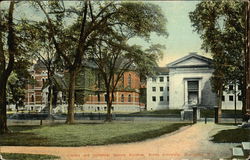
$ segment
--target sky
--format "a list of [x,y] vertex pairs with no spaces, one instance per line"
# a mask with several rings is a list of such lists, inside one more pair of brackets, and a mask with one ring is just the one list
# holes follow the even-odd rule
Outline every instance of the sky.
[[[189,17],[189,12],[194,11],[197,3],[201,1],[191,1],[187,0],[179,1],[175,0],[169,1],[148,1],[147,2],[159,5],[167,19],[166,29],[169,35],[168,38],[163,37],[155,35],[152,36],[152,43],[159,43],[165,45],[166,49],[162,52],[164,53],[163,58],[159,61],[158,65],[163,67],[177,59],[187,55],[191,52],[196,52],[201,55],[208,57],[210,57],[210,55],[204,51],[200,49],[202,41],[197,33],[193,31],[194,29],[191,24]],[[26,8],[28,12],[28,16],[36,19],[40,19],[43,14],[38,11],[31,11],[27,6]],[[134,39],[129,42],[140,45],[147,46],[146,42],[140,39]],[[25,8],[25,4],[24,6],[19,8],[21,9]],[[68,4],[73,2],[67,1]],[[27,17],[27,12],[26,15]]]
[[[166,49],[164,51],[164,55],[163,59],[159,61],[158,65],[162,67],[171,62],[181,57],[185,56],[191,52],[196,52],[203,56],[209,57],[209,54],[204,51],[200,49],[202,41],[197,33],[193,31],[194,29],[191,24],[189,17],[189,12],[194,11],[197,3],[200,1],[158,1],[156,2],[150,2],[158,5],[162,8],[163,12],[167,19],[166,29],[169,35],[168,38],[165,38],[157,36],[152,36],[152,41],[155,43],[159,43],[165,45]],[[141,40],[137,39],[132,42],[142,45],[146,43]]]

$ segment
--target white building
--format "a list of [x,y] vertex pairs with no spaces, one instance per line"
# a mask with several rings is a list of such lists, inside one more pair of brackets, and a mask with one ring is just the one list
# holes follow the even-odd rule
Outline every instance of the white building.
[[[195,53],[190,53],[190,54],[175,61],[167,65],[167,67],[155,68],[159,72],[155,77],[151,77],[147,79],[147,110],[173,109],[187,109],[194,105],[198,105],[200,107],[212,107],[216,106],[216,95],[212,92],[212,88],[210,83],[210,79],[212,75],[213,71],[212,65],[212,60],[203,56],[201,56]],[[222,98],[222,109],[234,109],[234,94],[225,92]],[[241,109],[242,105],[241,98],[240,94],[236,96],[237,102],[237,109]],[[229,84],[229,90],[233,90],[232,86]],[[237,89],[239,89],[237,85]]]
[[158,67],[154,69],[156,69],[157,75],[154,76],[147,79],[147,110],[156,110],[165,109],[169,108],[169,71],[167,67]]

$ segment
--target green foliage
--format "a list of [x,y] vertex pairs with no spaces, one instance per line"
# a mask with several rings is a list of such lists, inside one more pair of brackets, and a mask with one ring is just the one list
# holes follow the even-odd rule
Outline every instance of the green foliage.
[[217,92],[222,88],[223,90],[225,86],[232,83],[237,83],[241,86],[243,86],[244,72],[244,64],[245,42],[246,42],[245,35],[245,11],[246,3],[243,1],[227,0],[229,1],[203,1],[199,3],[194,11],[190,13],[190,19],[195,30],[200,36],[203,41],[202,46],[203,49],[211,52],[213,59],[213,63],[214,71],[212,79],[212,85],[215,92]]

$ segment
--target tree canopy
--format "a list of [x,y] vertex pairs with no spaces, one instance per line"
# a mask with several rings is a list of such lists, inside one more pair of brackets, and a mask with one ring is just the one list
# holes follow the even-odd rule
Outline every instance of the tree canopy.
[[[246,28],[245,11],[246,3],[242,1],[229,0],[225,1],[203,1],[197,4],[196,8],[189,16],[195,31],[199,34],[202,40],[202,49],[203,49],[212,54],[214,71],[212,78],[212,85],[214,90],[217,94],[219,99],[221,100],[222,92],[225,88],[225,86],[232,83],[236,83],[240,85],[242,89],[244,84],[244,62],[245,44],[246,40],[245,38]],[[242,93],[244,96],[244,89]],[[221,104],[221,101],[217,102]]]

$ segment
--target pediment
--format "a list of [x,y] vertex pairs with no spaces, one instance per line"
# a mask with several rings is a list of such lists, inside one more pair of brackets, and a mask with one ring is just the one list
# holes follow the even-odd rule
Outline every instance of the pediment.
[[167,65],[170,68],[180,68],[180,67],[184,68],[189,67],[207,67],[211,66],[212,60],[206,57],[198,55],[199,54],[188,54],[190,55],[181,58]]

